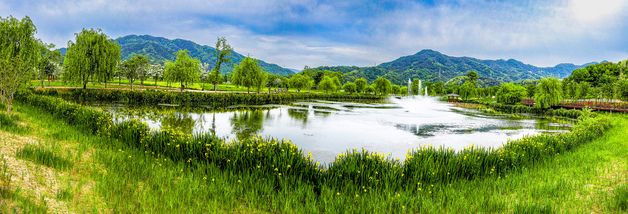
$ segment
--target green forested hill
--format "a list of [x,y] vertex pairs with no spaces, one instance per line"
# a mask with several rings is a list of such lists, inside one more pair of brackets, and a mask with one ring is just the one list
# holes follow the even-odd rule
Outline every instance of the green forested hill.
[[[144,54],[149,56],[154,63],[160,63],[166,60],[174,60],[176,51],[183,49],[187,49],[191,56],[199,59],[204,63],[210,64],[209,65],[210,70],[215,65],[216,57],[216,53],[215,48],[205,45],[200,45],[189,40],[177,39],[172,40],[161,37],[157,37],[148,35],[129,35],[115,39],[121,45],[121,54],[123,59],[127,59],[134,54]],[[294,73],[292,70],[285,68],[259,60],[258,63],[268,72],[282,75],[286,75]],[[229,58],[231,59],[231,63],[224,64],[221,68],[222,73],[230,73],[234,66],[242,60],[245,56],[233,51]],[[62,53],[65,54],[65,49],[61,49]]]
[[372,81],[379,76],[384,76],[396,83],[404,83],[410,78],[418,78],[431,81],[446,81],[454,77],[466,74],[469,70],[476,70],[485,82],[512,81],[516,81],[526,79],[536,79],[547,76],[553,76],[561,78],[569,76],[573,70],[587,65],[561,64],[551,67],[538,67],[520,62],[514,59],[504,60],[484,60],[468,57],[456,57],[448,56],[436,51],[430,50],[423,50],[413,55],[404,56],[390,62],[383,63],[373,67],[337,66],[330,67],[326,66],[317,68],[326,70],[339,71],[346,74],[351,77],[363,77]]

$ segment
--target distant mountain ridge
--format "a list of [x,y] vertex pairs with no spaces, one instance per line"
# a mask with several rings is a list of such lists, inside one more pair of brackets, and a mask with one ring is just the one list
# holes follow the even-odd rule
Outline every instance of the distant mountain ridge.
[[[188,50],[190,55],[198,59],[202,62],[208,64],[210,69],[215,66],[216,58],[216,49],[206,45],[201,45],[188,40],[178,39],[170,39],[148,35],[128,35],[115,39],[121,47],[121,55],[122,59],[127,59],[134,54],[143,54],[148,56],[153,63],[161,63],[167,60],[174,60],[176,51],[184,49]],[[288,75],[294,73],[291,69],[285,68],[275,64],[268,63],[258,59],[259,65],[266,71],[270,73],[282,75]],[[245,57],[234,50],[228,58],[232,61],[221,66],[221,73],[228,73],[232,71],[233,67],[242,61]],[[61,52],[65,55],[65,48],[61,48]]]
[[410,78],[418,78],[431,81],[446,81],[453,77],[463,75],[471,70],[475,70],[485,82],[512,81],[517,81],[527,79],[538,79],[544,77],[551,76],[562,78],[569,76],[573,70],[583,67],[590,64],[578,65],[567,63],[559,64],[553,67],[538,67],[531,65],[512,59],[505,60],[501,59],[497,60],[483,60],[470,57],[457,57],[449,56],[433,50],[426,49],[420,51],[413,55],[404,56],[392,61],[383,63],[372,67],[340,66],[323,66],[318,69],[338,71],[359,77],[363,77],[372,80],[379,76],[383,76],[397,83],[404,83]]

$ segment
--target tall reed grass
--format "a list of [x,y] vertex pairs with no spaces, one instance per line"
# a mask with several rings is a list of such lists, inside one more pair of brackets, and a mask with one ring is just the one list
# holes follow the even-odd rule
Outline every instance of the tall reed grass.
[[432,183],[445,183],[463,179],[472,179],[485,176],[500,176],[509,171],[529,166],[555,155],[569,151],[602,135],[612,125],[607,117],[596,117],[588,114],[581,116],[579,121],[570,132],[552,135],[544,134],[513,140],[496,149],[473,147],[458,151],[446,148],[422,147],[408,152],[406,160],[401,162],[376,153],[354,150],[338,156],[335,161],[325,166],[315,163],[291,142],[253,137],[239,141],[227,142],[209,134],[189,135],[176,130],[164,129],[160,131],[151,131],[146,124],[135,119],[114,125],[109,114],[100,110],[71,103],[62,99],[38,95],[28,95],[20,98],[24,102],[47,111],[68,123],[81,127],[88,132],[119,139],[129,145],[157,156],[188,163],[212,163],[224,170],[259,173],[272,180],[280,180],[284,178],[299,179],[319,187],[324,185],[341,186],[349,185],[360,187],[359,191],[369,191],[374,188],[400,189],[413,188],[418,191],[425,189],[424,185]]

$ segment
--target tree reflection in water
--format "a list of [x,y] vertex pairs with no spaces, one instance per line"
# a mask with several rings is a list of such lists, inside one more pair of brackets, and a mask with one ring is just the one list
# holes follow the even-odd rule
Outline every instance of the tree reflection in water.
[[262,110],[248,110],[246,111],[239,111],[234,113],[230,120],[232,128],[232,133],[239,139],[244,139],[249,137],[258,133],[262,130],[263,126],[264,118],[264,114]]

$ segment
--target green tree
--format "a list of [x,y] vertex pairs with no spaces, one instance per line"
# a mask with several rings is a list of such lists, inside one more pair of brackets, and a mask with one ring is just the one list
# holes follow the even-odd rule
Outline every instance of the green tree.
[[34,72],[35,65],[38,63],[39,55],[38,43],[34,36],[36,28],[28,16],[20,20],[10,16],[6,18],[0,18],[0,96],[1,100],[5,105],[8,113],[12,111],[14,94],[22,85],[28,81],[30,77]]
[[467,81],[458,88],[458,94],[459,94],[461,99],[466,100],[468,100],[475,97],[477,94],[477,89],[473,81]]
[[352,93],[356,92],[356,88],[357,88],[355,83],[351,82],[349,82],[344,85],[343,86],[343,90],[348,93]]
[[121,67],[122,67],[124,74],[124,75],[129,82],[130,86],[133,91],[133,85],[136,80],[143,74],[146,75],[147,71],[149,68],[149,62],[148,57],[144,55],[136,54],[131,57],[127,60],[123,62]]
[[408,95],[408,88],[407,86],[404,86],[400,87],[399,92],[400,90],[400,95]]
[[312,87],[314,83],[314,81],[310,76],[302,74],[294,74],[288,81],[289,85],[294,88],[298,90],[296,91],[299,92],[304,89],[308,89]]
[[231,46],[229,44],[228,45],[225,37],[220,37],[217,39],[216,46],[216,53],[217,57],[215,66],[212,70],[211,74],[209,76],[209,80],[212,85],[213,83],[213,90],[216,91],[216,88],[218,84],[222,83],[222,79],[220,73],[220,71],[222,63],[230,62],[230,59],[227,57],[231,54],[232,50]]
[[38,65],[39,74],[39,78],[41,82],[41,87],[44,87],[44,79],[48,79],[49,82],[60,69],[59,61],[60,63],[62,56],[59,50],[50,50],[54,48],[54,44],[46,44],[42,42],[39,42],[40,54],[40,59]]
[[200,60],[193,58],[189,55],[187,50],[180,50],[176,52],[176,57],[175,61],[165,61],[164,79],[170,82],[179,82],[181,86],[181,91],[185,90],[185,85],[193,82],[199,79],[201,72]]
[[373,84],[375,85],[375,90],[376,94],[378,93],[381,95],[388,95],[391,91],[392,89],[391,82],[387,79],[383,77],[378,77],[374,82]]
[[257,60],[249,57],[245,57],[233,70],[233,75],[231,81],[235,84],[241,86],[247,87],[247,93],[249,93],[252,86],[258,88],[258,94],[260,91],[261,87],[264,83],[266,79],[266,75],[262,68],[258,65]]
[[120,46],[114,41],[108,38],[101,30],[87,29],[83,29],[80,33],[76,34],[75,42],[68,42],[67,52],[64,61],[64,78],[68,78],[68,80],[81,83],[84,90],[88,82],[95,76],[99,82],[104,82],[106,87],[107,82],[113,77],[117,65],[120,59]]
[[400,89],[402,88],[398,85],[392,85],[391,92],[391,93],[395,94],[399,94],[401,93]]
[[497,94],[497,102],[505,104],[515,104],[520,102],[522,98],[526,97],[526,88],[520,85],[517,85],[513,83],[505,83],[500,86],[498,91]]
[[479,76],[477,72],[478,71],[472,70],[470,71],[469,71],[466,75],[470,81],[475,82],[479,79]]
[[561,83],[558,79],[554,78],[542,78],[537,86],[535,96],[534,98],[535,102],[535,106],[541,108],[545,109],[560,104],[562,97],[562,90]]
[[318,89],[323,90],[327,93],[327,92],[331,91],[335,91],[337,90],[337,86],[333,77],[326,76],[319,82]]
[[361,93],[363,93],[368,84],[367,80],[364,78],[359,78],[354,81],[354,82],[356,86],[356,92]]

